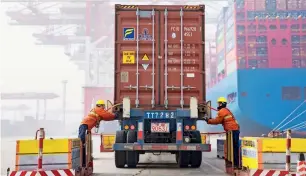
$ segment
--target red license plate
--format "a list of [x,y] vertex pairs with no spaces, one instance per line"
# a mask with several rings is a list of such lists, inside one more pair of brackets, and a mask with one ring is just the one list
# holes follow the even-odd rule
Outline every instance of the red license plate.
[[169,123],[151,123],[151,132],[162,133],[169,133]]

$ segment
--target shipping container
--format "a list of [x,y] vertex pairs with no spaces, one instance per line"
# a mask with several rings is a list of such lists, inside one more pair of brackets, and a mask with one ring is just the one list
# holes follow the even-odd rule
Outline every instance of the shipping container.
[[231,5],[227,8],[227,9],[225,13],[225,19],[224,17],[225,21],[227,21],[231,18],[233,18],[234,14],[234,4],[233,4]]
[[[116,138],[113,147],[115,154],[115,164],[117,168],[130,167],[135,168],[138,164],[140,155],[157,149],[160,152],[170,152],[176,155],[178,166],[181,168],[190,166],[194,168],[201,167],[202,153],[210,151],[210,144],[203,144],[197,122],[207,116],[211,117],[210,103],[205,101],[205,89],[206,85],[205,70],[205,5],[190,6],[180,5],[142,5],[136,6],[130,5],[116,5],[115,28],[115,104],[123,103],[115,109],[121,119],[121,129],[116,132]],[[190,155],[185,155],[186,149]]]
[[275,11],[276,9],[276,5],[277,7],[276,2],[278,0],[265,0],[265,10],[268,11]]
[[279,10],[287,10],[287,0],[276,0],[276,9]]
[[[205,68],[204,53],[205,48],[203,44],[205,40],[204,35],[204,20],[205,16],[203,16],[204,9],[185,10],[191,6],[186,6],[181,10],[181,6],[152,6],[143,6],[136,16],[136,8],[132,9],[123,9],[116,5],[116,15],[115,22],[116,26],[115,41],[115,103],[120,103],[125,96],[130,97],[132,106],[137,106],[150,109],[152,102],[156,105],[163,105],[166,101],[174,109],[180,106],[180,97],[184,98],[184,104],[187,105],[191,96],[197,97],[199,102],[205,101],[205,74],[202,74]],[[200,6],[194,6],[196,9]]]
[[266,1],[271,1],[269,0],[258,0],[254,1],[255,3],[255,10],[257,11],[261,11],[266,10]]
[[298,5],[297,7],[298,3],[297,5],[297,0],[287,0],[287,10],[298,10]]
[[223,21],[224,24],[225,16],[225,15],[227,11],[228,7],[223,7],[217,18],[217,22],[219,23]]

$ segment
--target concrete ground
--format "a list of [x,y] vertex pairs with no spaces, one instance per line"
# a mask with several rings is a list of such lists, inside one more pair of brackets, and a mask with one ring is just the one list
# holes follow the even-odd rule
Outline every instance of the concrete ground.
[[[114,160],[114,153],[99,153],[100,138],[96,135],[93,139],[94,151],[93,155],[95,159],[94,162],[94,176],[143,176],[147,175],[158,176],[170,176],[174,175],[178,176],[180,175],[201,176],[205,175],[210,176],[221,176],[226,175],[224,172],[224,164],[223,160],[217,159],[216,156],[216,147],[214,144],[212,147],[213,151],[209,153],[203,153],[203,159],[201,167],[196,169],[189,168],[181,169],[176,166],[175,159],[175,155],[168,154],[164,154],[157,156],[150,154],[140,155],[140,163],[138,167],[133,169],[127,168],[123,169],[119,169],[115,167]],[[6,170],[9,166],[14,170],[15,158],[15,141],[19,138],[1,138],[1,175],[6,175]],[[211,143],[215,144],[215,140],[211,140]],[[33,140],[33,137],[28,138]]]

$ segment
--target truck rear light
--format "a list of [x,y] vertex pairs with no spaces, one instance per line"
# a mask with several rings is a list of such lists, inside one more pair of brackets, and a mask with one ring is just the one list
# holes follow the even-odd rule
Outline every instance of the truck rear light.
[[185,130],[189,130],[190,129],[189,125],[186,125],[185,128]]
[[127,126],[126,124],[124,127],[125,130],[128,130],[129,128],[128,124]]
[[194,125],[192,125],[191,128],[191,130],[196,130],[196,126]]
[[134,124],[133,126],[132,124],[130,127],[131,130],[134,130],[135,128]]

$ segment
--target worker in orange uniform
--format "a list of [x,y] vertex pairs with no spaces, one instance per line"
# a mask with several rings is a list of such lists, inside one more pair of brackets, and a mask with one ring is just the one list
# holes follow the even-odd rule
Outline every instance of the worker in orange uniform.
[[[81,140],[84,147],[85,141],[86,131],[91,131],[94,126],[98,127],[98,124],[99,126],[101,120],[108,121],[114,120],[118,119],[118,114],[113,114],[105,110],[105,104],[104,100],[98,100],[96,103],[96,104],[95,108],[92,109],[87,116],[83,119],[79,128],[79,134],[78,136]],[[85,146],[83,149],[83,167],[85,167]]]
[[212,119],[206,119],[207,123],[213,125],[215,125],[222,124],[224,129],[226,132],[231,131],[232,131],[233,139],[233,144],[234,162],[234,166],[235,168],[239,168],[239,152],[240,154],[239,147],[239,140],[240,128],[238,123],[234,116],[228,108],[226,108],[227,104],[227,102],[226,98],[222,97],[221,97],[217,99],[218,107],[218,113],[216,118]]

